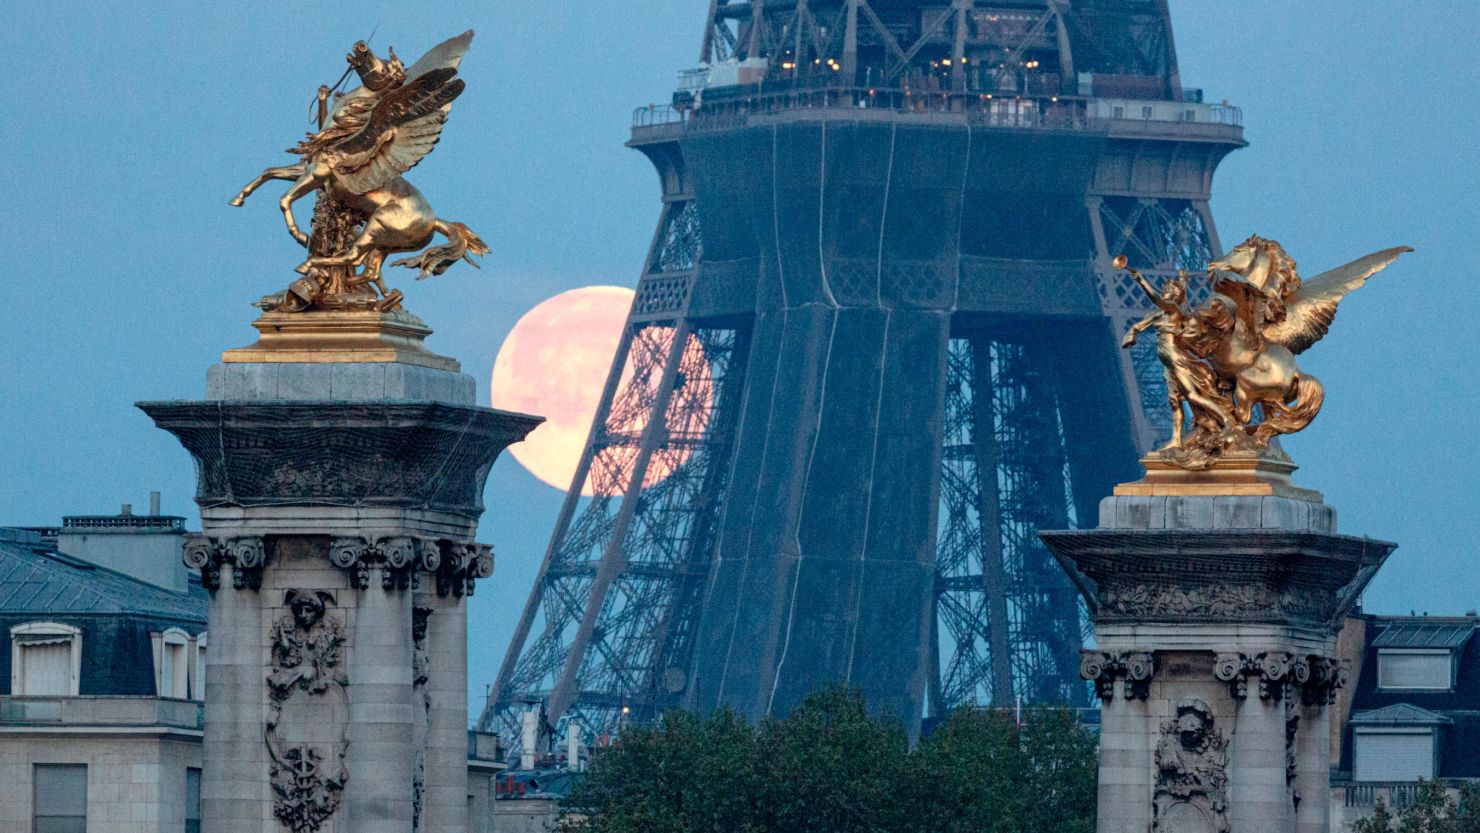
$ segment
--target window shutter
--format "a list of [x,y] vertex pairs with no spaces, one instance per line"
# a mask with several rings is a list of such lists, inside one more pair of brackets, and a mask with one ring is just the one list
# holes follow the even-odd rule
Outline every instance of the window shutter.
[[20,677],[23,695],[58,695],[65,696],[71,694],[71,637],[64,638],[21,642],[19,653],[22,666]]
[[1379,656],[1379,687],[1384,688],[1448,690],[1451,684],[1452,658],[1448,651],[1420,653],[1380,651]]
[[35,764],[34,769],[34,802],[33,809],[35,833],[86,833],[87,791],[87,765],[61,764]]
[[1378,733],[1358,732],[1355,736],[1354,763],[1354,781],[1413,782],[1434,777],[1434,742],[1432,731],[1406,733]]

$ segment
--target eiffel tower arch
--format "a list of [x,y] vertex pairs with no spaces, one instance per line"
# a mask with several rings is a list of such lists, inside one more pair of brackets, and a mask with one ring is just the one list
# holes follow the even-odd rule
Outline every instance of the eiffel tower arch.
[[1036,537],[1036,529],[1093,525],[1099,497],[1136,473],[1136,457],[1170,431],[1160,366],[1149,343],[1122,352],[1119,336],[1151,307],[1109,261],[1122,252],[1152,280],[1203,267],[1220,250],[1208,203],[1217,162],[1244,143],[1239,110],[1181,86],[1166,0],[710,0],[699,69],[681,74],[673,105],[638,109],[629,144],[652,160],[663,191],[660,218],[592,431],[533,590],[480,722],[517,744],[520,700],[541,697],[553,719],[574,718],[593,739],[676,706],[704,709],[726,704],[749,716],[784,711],[822,682],[845,680],[916,729],[922,718],[962,704],[1089,701],[1076,661],[1087,630],[1075,593]]

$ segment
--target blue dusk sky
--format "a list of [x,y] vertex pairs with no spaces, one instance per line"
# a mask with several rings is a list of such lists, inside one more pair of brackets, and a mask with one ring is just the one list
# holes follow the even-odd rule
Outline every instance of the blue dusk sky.
[[[467,27],[479,33],[460,71],[468,83],[436,151],[410,175],[443,216],[464,221],[493,246],[481,272],[462,266],[422,284],[398,276],[411,308],[435,327],[432,349],[459,358],[484,396],[499,343],[523,311],[559,291],[591,284],[635,285],[657,215],[658,181],[641,154],[623,147],[634,107],[668,99],[677,71],[697,62],[705,0],[645,0],[641,3],[537,2],[71,2],[12,0],[0,5],[0,53],[7,75],[0,131],[0,279],[6,307],[0,343],[0,524],[55,524],[63,514],[112,512],[162,489],[165,511],[194,517],[192,466],[185,452],[131,403],[201,396],[206,368],[226,349],[253,341],[251,300],[285,285],[303,252],[284,231],[274,205],[283,185],[270,184],[243,210],[226,206],[238,188],[303,135],[314,88],[339,76],[348,46],[377,26],[376,46],[393,45],[406,60]],[[1417,249],[1347,300],[1331,335],[1301,361],[1327,388],[1326,408],[1311,429],[1287,441],[1302,485],[1321,490],[1339,512],[1342,531],[1401,543],[1365,597],[1371,611],[1457,613],[1479,606],[1480,389],[1471,364],[1480,353],[1475,265],[1480,256],[1480,54],[1480,2],[1420,0],[1408,3],[1171,0],[1183,84],[1242,107],[1249,147],[1228,156],[1217,173],[1212,209],[1227,245],[1255,232],[1282,240],[1308,276],[1376,249],[1407,243]],[[480,540],[496,545],[497,571],[471,601],[470,692],[476,710],[501,661],[544,551],[562,496],[505,456],[490,476]]]

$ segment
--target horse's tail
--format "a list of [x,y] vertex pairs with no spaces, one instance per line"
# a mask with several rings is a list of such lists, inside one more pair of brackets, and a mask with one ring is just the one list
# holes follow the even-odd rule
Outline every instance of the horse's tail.
[[1324,388],[1316,377],[1301,373],[1292,386],[1294,403],[1290,405],[1277,404],[1267,401],[1263,402],[1264,419],[1255,429],[1255,438],[1263,442],[1277,434],[1287,434],[1302,430],[1316,417],[1322,406],[1324,398]]
[[391,266],[406,266],[420,269],[418,280],[434,275],[439,275],[459,260],[465,260],[474,267],[479,267],[478,263],[472,259],[472,255],[482,256],[489,253],[489,247],[463,223],[438,219],[434,228],[447,237],[448,243],[427,250],[418,256],[395,261]]

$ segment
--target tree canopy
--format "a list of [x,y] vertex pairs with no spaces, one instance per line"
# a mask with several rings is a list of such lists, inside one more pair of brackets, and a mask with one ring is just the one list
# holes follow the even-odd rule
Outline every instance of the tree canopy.
[[859,692],[831,687],[813,694],[784,718],[767,718],[755,726],[724,709],[703,716],[681,711],[669,712],[655,725],[628,728],[615,745],[594,758],[590,772],[565,801],[563,827],[591,833],[1013,833],[1091,833],[1095,827],[1096,749],[1094,738],[1068,709],[1034,709],[1020,724],[1008,710],[958,709],[912,750],[902,723],[870,715]]
[[1443,782],[1431,780],[1421,782],[1412,801],[1395,814],[1380,798],[1372,815],[1356,822],[1353,827],[1354,833],[1480,833],[1480,784],[1468,783],[1460,788],[1458,800],[1450,796]]

